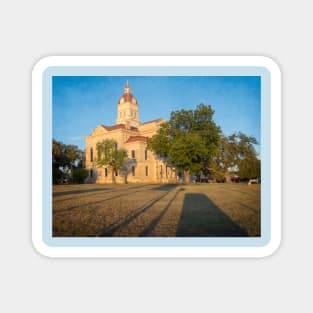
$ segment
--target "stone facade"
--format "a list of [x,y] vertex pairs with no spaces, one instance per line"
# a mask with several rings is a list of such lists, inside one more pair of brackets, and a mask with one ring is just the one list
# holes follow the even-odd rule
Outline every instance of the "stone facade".
[[[85,157],[85,167],[90,172],[86,182],[107,183],[112,183],[112,174],[109,167],[97,167],[96,162],[97,153],[96,144],[106,139],[114,139],[117,143],[118,149],[125,149],[128,155],[129,173],[127,177],[128,182],[132,183],[164,183],[176,181],[176,174],[175,170],[169,166],[155,155],[152,151],[147,151],[147,139],[151,137],[156,133],[160,126],[165,120],[162,118],[144,123],[140,123],[139,116],[139,107],[136,99],[131,93],[130,87],[127,82],[123,94],[118,101],[116,125],[111,126],[99,125],[92,131],[90,136],[85,137],[86,144]],[[124,176],[117,172],[116,183],[124,183]]]

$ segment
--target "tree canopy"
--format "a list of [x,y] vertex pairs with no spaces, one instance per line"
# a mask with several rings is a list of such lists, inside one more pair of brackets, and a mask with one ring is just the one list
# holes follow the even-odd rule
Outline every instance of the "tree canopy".
[[230,169],[234,170],[238,173],[240,177],[248,179],[253,178],[260,177],[260,161],[257,157],[255,147],[258,143],[255,137],[246,135],[241,132],[233,134],[229,136],[221,136],[221,148],[218,155],[215,159],[215,169],[222,171],[227,179],[229,179],[230,173]]
[[112,181],[114,184],[116,183],[115,176],[124,163],[127,157],[127,153],[125,150],[121,149],[117,149],[117,143],[115,140],[111,139],[107,139],[100,142],[98,142],[96,146],[97,152],[96,164],[100,167],[105,167],[105,166],[109,167],[112,173]]
[[229,136],[223,135],[221,129],[213,120],[214,110],[209,106],[200,103],[195,110],[180,110],[172,112],[169,121],[162,124],[156,135],[148,140],[148,148],[153,151],[161,158],[171,165],[184,172],[185,181],[189,183],[190,174],[206,173],[211,172],[217,179],[230,181],[231,170],[236,172],[243,178],[251,178],[260,177],[260,161],[257,157],[255,146],[258,142],[254,137],[245,135],[241,132],[235,133]]
[[67,145],[54,139],[53,138],[52,147],[52,160],[54,167],[64,167],[62,168],[69,167],[75,165],[75,161],[77,163],[81,162],[82,158],[82,151],[75,145]]
[[184,172],[185,180],[189,181],[190,174],[198,171],[209,163],[218,152],[221,131],[213,119],[214,111],[210,106],[200,104],[193,110],[180,110],[172,112],[169,121],[162,124],[157,134],[148,140],[148,148],[153,151],[173,166]]
[[66,176],[69,169],[73,169],[73,167],[81,167],[82,165],[83,151],[79,149],[76,145],[67,145],[54,139],[53,138],[52,147],[52,158],[53,178],[53,182],[56,183],[63,177]]

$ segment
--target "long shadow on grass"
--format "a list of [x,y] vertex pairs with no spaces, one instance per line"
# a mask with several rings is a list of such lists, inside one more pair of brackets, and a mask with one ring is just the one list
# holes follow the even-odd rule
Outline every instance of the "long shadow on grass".
[[116,199],[118,198],[127,196],[132,195],[141,191],[142,190],[136,190],[138,191],[134,191],[116,195],[109,198],[99,200],[86,203],[65,208],[66,209],[54,210],[54,214],[65,213],[71,211],[75,209],[83,208],[88,206],[106,202],[110,200]]
[[[120,185],[116,185],[113,189],[113,187],[104,186],[99,188],[78,190],[72,190],[59,192],[55,192],[53,193],[53,197],[64,196],[64,195],[79,194],[88,193],[101,192],[115,190],[119,190],[117,189],[121,186]],[[126,185],[128,186],[122,185],[123,189],[127,190],[132,189],[141,188],[149,185],[132,186]]]
[[149,204],[145,204],[145,205],[134,212],[130,214],[117,224],[112,225],[107,228],[100,236],[113,236],[115,232],[129,224],[140,215],[144,213],[149,209],[157,202],[163,198],[171,192],[172,188],[168,188],[160,197],[155,198],[151,201],[149,201]]
[[127,191],[132,189],[136,189],[146,187],[150,185],[134,186],[128,186],[122,185],[122,189],[118,184],[115,188],[110,188],[104,187],[106,188],[101,188],[85,190],[78,190],[63,192],[57,192],[53,194],[53,197],[66,195],[73,194],[77,194],[76,196],[68,198],[62,199],[58,199],[54,200],[54,203],[62,202],[71,200],[76,199],[77,199],[77,195],[88,193],[93,193],[87,196],[91,196],[98,195],[100,191],[101,193],[102,194],[111,193],[123,191]]
[[102,192],[113,189],[114,188],[94,188],[96,189],[91,189],[77,190],[73,190],[61,192],[55,192],[53,193],[53,197],[63,196],[65,195],[80,194],[87,193]]
[[152,232],[157,225],[168,210],[171,205],[177,197],[180,192],[186,189],[182,188],[179,188],[181,189],[178,189],[172,198],[164,208],[158,217],[157,217],[153,220],[151,222],[139,235],[140,237],[147,236],[152,233]]
[[166,185],[161,185],[153,188],[153,190],[162,191],[167,191],[172,189],[178,186],[176,185],[178,184],[164,184]]
[[[107,201],[127,196],[132,195],[139,192],[143,192],[146,190],[151,190],[151,188],[143,188],[141,187],[148,186],[150,185],[145,185],[141,186],[137,186],[123,189],[117,191],[125,191],[126,193],[119,194],[111,197],[95,201],[93,201],[85,203],[79,205],[75,205],[68,207],[64,209],[54,209],[54,214],[66,213],[71,211],[75,209],[78,209],[83,208],[90,205],[96,205],[100,203],[107,202]],[[167,190],[170,190],[175,187],[175,185],[173,185],[168,186]],[[118,189],[113,189],[115,190],[111,191],[112,193]],[[136,189],[134,190],[129,190],[131,189]]]
[[248,236],[247,232],[234,222],[217,206],[205,194],[199,193],[186,193],[182,210],[182,212],[178,226],[176,236],[187,237],[241,237]]

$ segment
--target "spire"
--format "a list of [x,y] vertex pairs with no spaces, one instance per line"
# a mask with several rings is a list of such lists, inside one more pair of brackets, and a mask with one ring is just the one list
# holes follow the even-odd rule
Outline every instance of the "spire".
[[128,83],[128,79],[126,82],[126,85],[124,89],[124,93],[126,94],[130,94],[130,87]]

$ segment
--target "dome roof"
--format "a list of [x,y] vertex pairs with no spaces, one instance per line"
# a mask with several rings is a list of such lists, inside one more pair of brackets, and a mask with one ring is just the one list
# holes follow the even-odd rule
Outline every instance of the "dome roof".
[[125,87],[124,89],[124,93],[120,98],[118,102],[118,104],[120,104],[126,102],[130,102],[134,104],[138,104],[136,99],[132,94],[130,91],[131,91],[130,87],[127,82]]
[[137,101],[135,97],[130,93],[126,94],[124,93],[120,98],[118,102],[119,103],[127,102],[131,102],[135,104],[137,104]]

